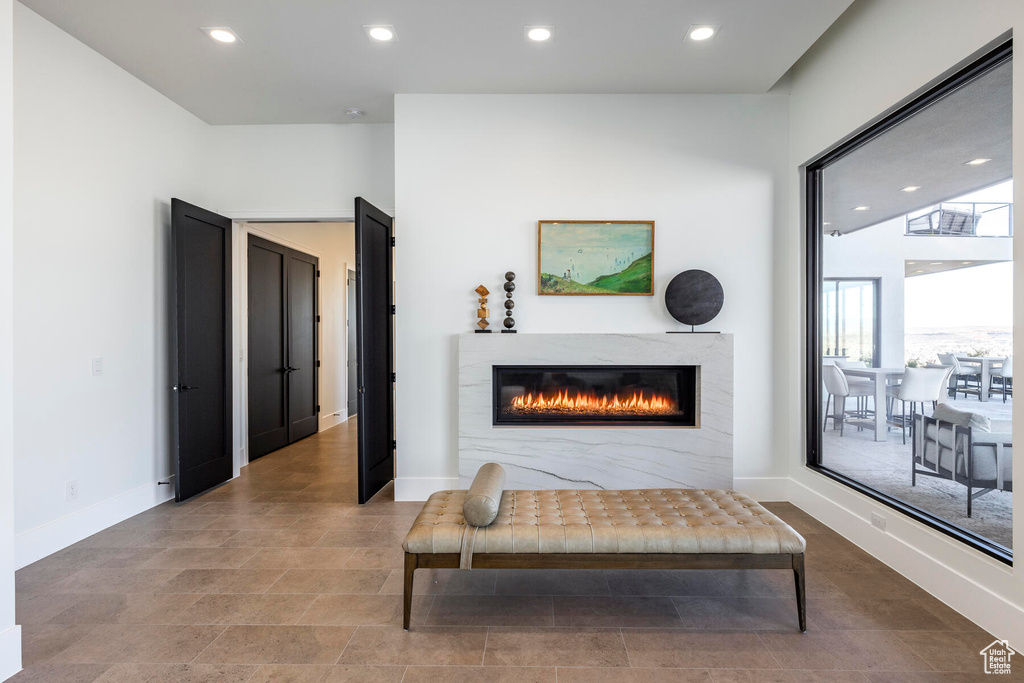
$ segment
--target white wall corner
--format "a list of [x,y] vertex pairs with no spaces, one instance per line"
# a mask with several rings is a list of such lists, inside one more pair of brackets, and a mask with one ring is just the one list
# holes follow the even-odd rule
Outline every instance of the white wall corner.
[[759,502],[784,502],[790,500],[790,487],[793,481],[788,477],[734,477],[734,489],[749,495]]
[[[967,565],[962,558],[952,557],[954,553],[973,553],[967,547],[899,513],[890,510],[887,533],[873,528],[870,518],[871,508],[887,512],[887,507],[852,492],[856,498],[848,500],[859,504],[864,499],[866,514],[861,514],[841,503],[842,496],[830,496],[826,486],[819,491],[793,478],[790,483],[791,502],[859,547],[987,631],[1007,640],[1017,651],[1024,647],[1024,608],[967,574],[986,575],[990,581],[994,573],[1012,574],[1012,569],[994,559],[986,557],[968,557],[969,565],[966,570],[958,569],[953,564]],[[938,551],[934,542],[939,541]]]
[[15,536],[15,558],[16,568],[21,568],[157,505],[173,499],[174,495],[173,485],[162,485],[152,482],[69,514]]
[[319,418],[318,431],[321,432],[348,421],[347,409],[343,409],[327,415],[322,414]]
[[458,477],[397,477],[395,481],[395,501],[425,501],[434,492],[458,488]]
[[15,625],[0,632],[0,681],[4,681],[18,673],[22,668],[22,641],[21,626]]

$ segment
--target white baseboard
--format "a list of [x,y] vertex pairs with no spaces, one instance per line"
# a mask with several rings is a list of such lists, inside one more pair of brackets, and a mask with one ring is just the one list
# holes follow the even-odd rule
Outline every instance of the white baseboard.
[[22,635],[20,626],[16,625],[8,628],[0,633],[0,681],[4,681],[18,673],[22,668]]
[[92,505],[15,536],[15,565],[19,569],[115,524],[174,498],[174,485],[159,485],[154,482],[143,485],[111,498]]
[[749,495],[759,502],[777,502],[790,500],[790,487],[792,480],[788,477],[734,477],[734,489]]
[[420,478],[408,477],[395,478],[395,501],[425,501],[433,492],[458,488],[458,477],[445,478],[437,477],[424,477]]
[[[820,491],[800,481],[790,480],[791,502],[847,539],[918,585],[929,593],[1000,639],[1007,639],[1018,652],[1024,647],[1024,606],[1012,602],[1014,590],[1005,590],[1005,595],[995,586],[1008,585],[1013,582],[1013,569],[995,559],[981,555],[956,541],[835,482],[824,480]],[[881,531],[872,526],[870,518],[873,511],[883,514],[887,521],[887,531]],[[968,574],[982,579],[993,587],[986,586]]]
[[344,409],[324,416],[323,415],[319,418],[318,429],[321,432],[348,421],[347,409]]

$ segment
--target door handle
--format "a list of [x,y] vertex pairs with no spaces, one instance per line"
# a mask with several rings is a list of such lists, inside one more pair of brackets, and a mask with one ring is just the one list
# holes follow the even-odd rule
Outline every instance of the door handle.
[[284,368],[284,372],[287,374],[300,370],[302,368],[297,368],[289,366]]
[[199,388],[198,386],[182,385],[180,387],[180,392],[184,392]]

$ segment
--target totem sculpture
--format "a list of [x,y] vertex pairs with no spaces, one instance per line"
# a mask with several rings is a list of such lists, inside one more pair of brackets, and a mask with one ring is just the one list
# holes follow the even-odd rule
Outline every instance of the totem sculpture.
[[479,319],[477,323],[478,329],[474,332],[481,333],[490,333],[488,320],[489,310],[487,307],[487,298],[489,291],[484,285],[480,285],[474,291],[479,295],[478,304],[477,315]]
[[515,333],[518,331],[514,329],[515,323],[512,311],[515,305],[512,299],[515,288],[514,280],[515,278],[515,273],[509,270],[505,275],[505,282],[503,286],[506,293],[506,300],[504,304],[506,310],[503,324],[506,329],[501,330],[502,333]]

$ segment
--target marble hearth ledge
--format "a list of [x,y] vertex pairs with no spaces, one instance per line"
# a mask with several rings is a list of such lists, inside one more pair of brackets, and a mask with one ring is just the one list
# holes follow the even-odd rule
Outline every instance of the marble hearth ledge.
[[[467,488],[482,463],[499,462],[507,472],[506,488],[533,489],[733,488],[733,336],[729,334],[467,334],[459,335],[459,479],[461,488]],[[492,365],[603,365],[699,365],[700,428],[644,427],[496,427],[492,425]]]

